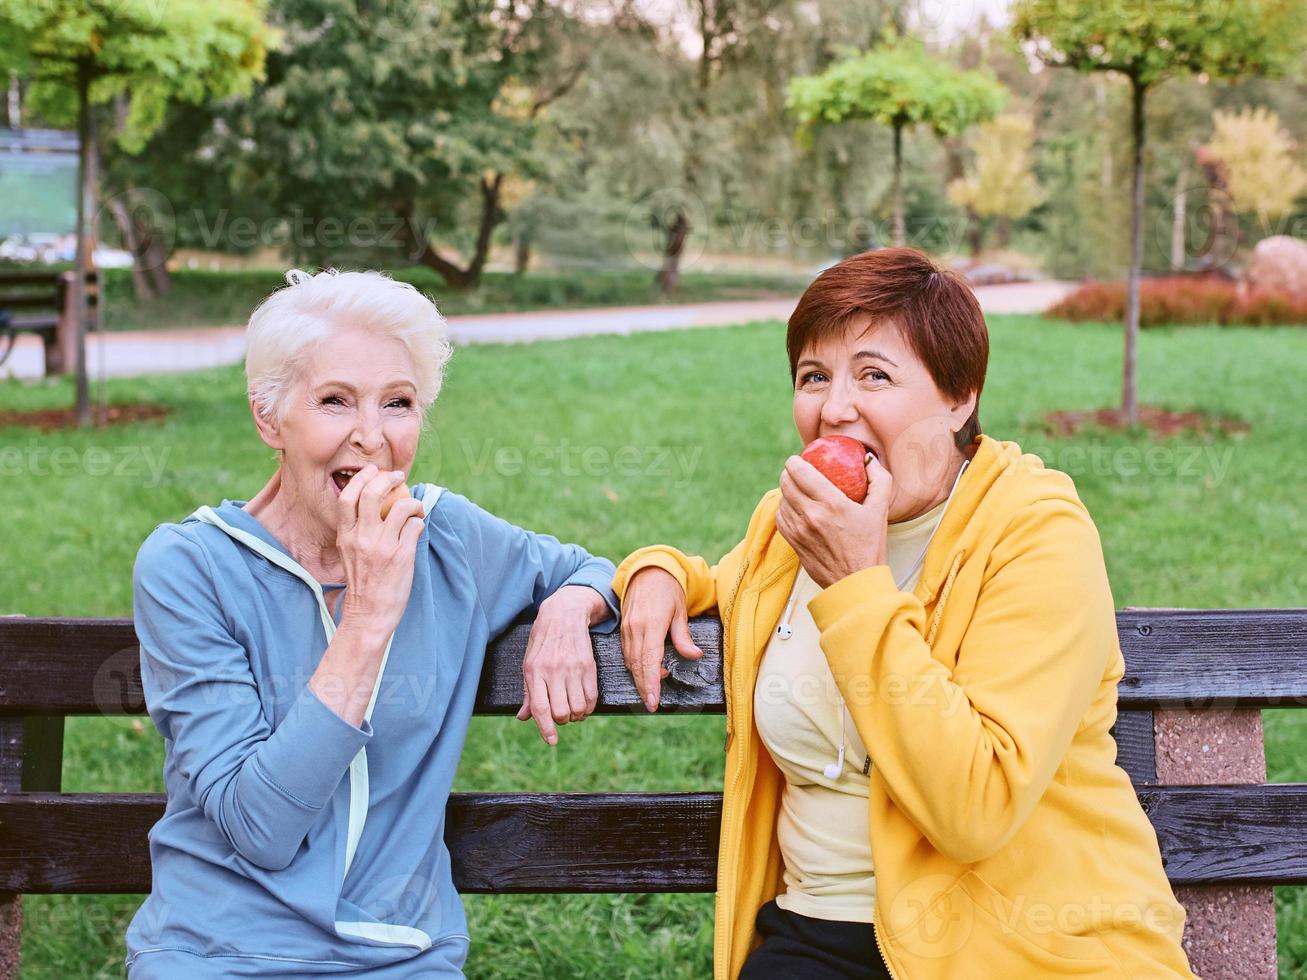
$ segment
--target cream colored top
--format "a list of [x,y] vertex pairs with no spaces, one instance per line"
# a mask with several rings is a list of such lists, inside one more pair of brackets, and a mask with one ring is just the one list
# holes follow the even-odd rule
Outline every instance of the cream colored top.
[[[872,923],[875,883],[868,823],[869,757],[850,717],[844,717],[845,761],[840,777],[832,781],[823,771],[836,760],[840,743],[843,703],[819,643],[819,634],[806,605],[822,591],[806,572],[800,568],[788,622],[793,634],[784,640],[774,631],[763,658],[754,696],[755,721],[763,743],[786,779],[778,822],[779,843],[784,862],[783,891],[776,899],[778,906],[815,919]],[[947,500],[918,518],[888,526],[886,559],[900,590],[915,589],[925,548],[944,512]]]

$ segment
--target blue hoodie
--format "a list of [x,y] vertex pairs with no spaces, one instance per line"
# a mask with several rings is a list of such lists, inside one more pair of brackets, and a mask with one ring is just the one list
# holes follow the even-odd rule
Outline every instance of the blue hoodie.
[[426,513],[409,601],[386,652],[365,719],[357,729],[326,706],[306,685],[338,625],[318,583],[238,501],[202,508],[180,524],[161,524],[141,546],[134,569],[134,608],[148,712],[165,741],[166,812],[149,833],[153,888],[127,930],[127,966],[131,980],[360,975],[381,980],[460,975],[469,947],[465,914],[452,882],[450,856],[443,840],[445,807],[472,711],[487,644],[523,613],[566,584],[582,584],[600,591],[614,614],[596,629],[610,632],[618,622],[612,563],[552,537],[526,532],[482,510],[463,497],[426,483],[413,488]]

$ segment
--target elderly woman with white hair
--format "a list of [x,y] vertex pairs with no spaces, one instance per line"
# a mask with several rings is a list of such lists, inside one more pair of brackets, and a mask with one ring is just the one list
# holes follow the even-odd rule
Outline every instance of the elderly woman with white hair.
[[450,352],[445,325],[434,305],[412,287],[372,272],[293,274],[253,314],[248,325],[248,396],[257,433],[278,455],[278,468],[252,500],[201,508],[180,524],[160,524],[140,549],[134,572],[134,607],[147,709],[165,741],[166,813],[151,831],[152,892],[129,925],[127,966],[132,980],[328,975],[403,978],[461,975],[470,939],[443,837],[445,806],[468,725],[487,644],[526,609],[537,613],[524,663],[526,690],[519,720],[534,719],[547,743],[557,742],[556,726],[592,712],[597,693],[589,631],[617,626],[612,563],[551,537],[522,530],[431,484],[407,485],[428,408],[436,398]]

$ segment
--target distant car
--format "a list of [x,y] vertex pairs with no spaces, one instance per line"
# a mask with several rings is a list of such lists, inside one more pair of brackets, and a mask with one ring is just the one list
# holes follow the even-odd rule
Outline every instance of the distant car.
[[97,268],[103,269],[116,268],[130,268],[133,264],[133,257],[129,251],[101,246],[96,248],[93,254],[93,265]]
[[76,239],[72,234],[61,235],[49,233],[35,233],[27,236],[27,243],[37,251],[36,260],[48,264],[73,261],[75,257]]
[[15,237],[0,241],[0,259],[18,262],[29,262],[38,261],[38,253],[37,249],[26,243],[23,239]]

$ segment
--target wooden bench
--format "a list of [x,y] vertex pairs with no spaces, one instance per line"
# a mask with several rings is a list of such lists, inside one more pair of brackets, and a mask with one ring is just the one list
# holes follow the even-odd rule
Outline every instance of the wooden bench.
[[[1185,941],[1195,971],[1210,980],[1277,975],[1273,885],[1307,884],[1307,784],[1266,785],[1260,707],[1307,705],[1307,610],[1129,610],[1118,613],[1118,627],[1128,669],[1119,689],[1118,762],[1130,775],[1157,831],[1167,873],[1189,915]],[[5,979],[16,975],[21,923],[21,893],[146,893],[151,885],[147,832],[164,811],[164,797],[145,794],[61,794],[63,717],[144,713],[135,634],[130,620],[0,619],[0,961]],[[706,892],[714,890],[721,797],[718,793],[498,794],[458,793],[450,800],[446,835],[458,888],[467,893],[588,892]],[[665,686],[661,713],[722,713],[719,622],[711,617],[692,622],[692,633],[707,657],[698,664],[680,661]],[[481,714],[512,716],[521,704],[521,662],[530,625],[517,624],[495,644],[486,664],[476,710]],[[645,714],[623,664],[617,635],[595,636],[601,714]]]
[[[76,314],[72,286],[75,280],[74,272],[0,271],[0,367],[13,349],[18,333],[35,333],[41,338],[44,350],[44,374],[48,377],[67,373],[74,368],[76,338],[75,334]],[[88,276],[87,300],[92,324],[98,321],[98,275],[93,269]]]

